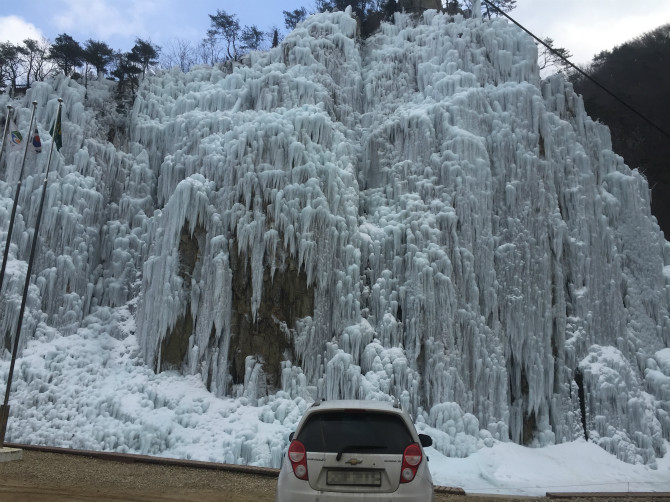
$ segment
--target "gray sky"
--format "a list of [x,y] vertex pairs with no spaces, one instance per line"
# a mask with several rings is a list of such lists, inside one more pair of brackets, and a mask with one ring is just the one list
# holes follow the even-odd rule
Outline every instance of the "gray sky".
[[[236,14],[243,25],[254,24],[267,31],[274,26],[284,29],[282,10],[292,10],[301,6],[313,9],[313,0],[246,0],[191,0],[187,2],[180,0],[32,0],[29,4],[6,0],[0,9],[0,41],[9,40],[16,43],[28,37],[39,38],[43,35],[53,41],[60,33],[67,33],[82,44],[90,38],[107,42],[113,49],[129,50],[137,36],[163,46],[176,37],[198,43],[205,36],[210,23],[208,14],[215,14],[218,8]],[[567,48],[574,56],[573,63],[587,63],[596,53],[623,43],[645,32],[670,22],[670,0],[517,0],[517,7],[509,14],[541,38],[552,37],[557,46]]]
[[593,56],[603,50],[610,49],[665,24],[670,23],[670,0],[517,0],[517,7],[509,14],[521,24],[541,38],[550,37],[554,40],[556,46],[568,49],[573,55],[572,62],[576,64],[588,63]]

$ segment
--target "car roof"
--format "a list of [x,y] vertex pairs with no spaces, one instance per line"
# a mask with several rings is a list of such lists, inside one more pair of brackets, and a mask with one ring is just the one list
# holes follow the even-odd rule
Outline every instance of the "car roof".
[[315,402],[310,408],[310,410],[332,410],[355,409],[360,409],[388,411],[401,413],[404,411],[399,407],[395,407],[392,402],[386,401],[362,400],[333,400],[329,401],[325,400]]

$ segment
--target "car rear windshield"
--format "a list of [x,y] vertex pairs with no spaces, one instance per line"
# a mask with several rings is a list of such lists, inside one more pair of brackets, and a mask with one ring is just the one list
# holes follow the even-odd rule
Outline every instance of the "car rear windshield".
[[400,416],[383,412],[334,410],[314,413],[309,418],[300,431],[297,438],[302,442],[308,452],[348,452],[390,454],[402,454],[407,446],[414,441],[405,423]]

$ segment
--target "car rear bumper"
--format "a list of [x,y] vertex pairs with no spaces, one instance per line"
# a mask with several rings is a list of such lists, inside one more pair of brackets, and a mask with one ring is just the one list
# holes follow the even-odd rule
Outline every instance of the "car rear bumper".
[[308,482],[297,479],[292,472],[282,469],[280,476],[276,498],[276,502],[337,502],[345,501],[357,502],[387,501],[391,502],[429,502],[434,500],[432,483],[425,479],[418,477],[411,483],[401,484],[396,491],[388,493],[372,493],[338,492],[317,491],[311,488]]

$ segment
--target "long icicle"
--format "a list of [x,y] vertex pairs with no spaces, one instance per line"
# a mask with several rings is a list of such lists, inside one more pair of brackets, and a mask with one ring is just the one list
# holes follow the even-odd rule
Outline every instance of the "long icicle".
[[29,129],[25,141],[25,148],[14,199],[12,211],[9,224],[2,264],[0,271],[0,292],[1,294],[5,273],[11,241],[14,223],[17,209],[20,190],[22,183],[23,173],[25,165],[25,161],[27,156],[28,146],[30,136],[33,129],[33,124],[37,105],[37,101],[32,101],[33,107]]
[[35,227],[33,234],[30,257],[29,258],[18,322],[15,334],[13,349],[2,411],[0,417],[4,421],[0,423],[0,449],[4,446],[5,435],[6,431],[6,424],[9,414],[9,408],[8,404],[14,368],[17,356],[21,331],[28,291],[30,284],[33,263],[34,259],[45,198],[50,167],[54,145],[56,141],[55,135],[58,127],[56,123],[59,119],[63,100],[59,98],[58,110],[53,129],[55,132],[51,142],[50,150],[42,191]]

